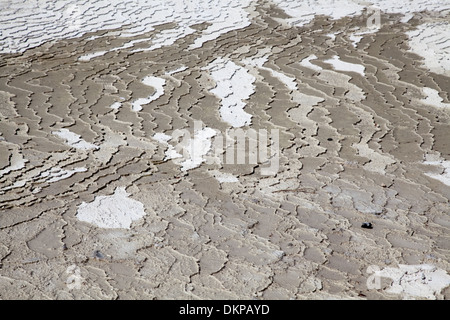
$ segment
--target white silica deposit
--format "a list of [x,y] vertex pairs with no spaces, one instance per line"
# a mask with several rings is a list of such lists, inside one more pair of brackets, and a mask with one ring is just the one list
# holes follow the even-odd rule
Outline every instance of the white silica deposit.
[[129,198],[127,193],[124,187],[116,188],[114,195],[108,196],[97,196],[93,202],[89,203],[83,202],[78,208],[76,216],[79,220],[95,225],[100,228],[121,228],[130,229],[132,222],[138,220],[147,214],[144,210],[144,205],[140,202],[133,199]]
[[172,138],[172,136],[162,133],[155,133],[153,137],[156,140],[168,149],[165,152],[165,156],[164,160],[167,160],[179,158],[184,157],[179,153],[177,152],[175,148],[171,145],[170,146],[169,142]]
[[[182,165],[181,170],[185,171],[196,168],[206,161],[205,157],[212,147],[212,143],[211,139],[216,135],[216,131],[211,128],[204,128],[197,131],[192,139],[188,140],[188,144],[184,150],[184,154],[188,157],[180,164]],[[177,163],[177,161],[174,162]]]
[[239,178],[234,175],[230,173],[223,172],[217,171],[219,170],[214,170],[212,173],[216,179],[219,183],[234,183],[239,182]]
[[89,61],[93,58],[97,57],[102,56],[108,52],[106,51],[99,51],[97,52],[88,54],[80,56],[78,60],[84,62]]
[[233,127],[240,127],[251,124],[252,115],[244,111],[246,104],[244,101],[250,97],[254,92],[254,83],[256,78],[250,74],[247,69],[236,64],[232,61],[221,58],[217,58],[208,66],[204,69],[209,70],[212,78],[216,83],[216,87],[210,91],[221,99],[220,115],[222,119]]
[[40,174],[40,177],[48,179],[49,183],[58,181],[69,178],[73,175],[79,172],[85,172],[88,170],[87,169],[83,167],[79,167],[71,170],[66,170],[62,168],[57,167],[53,167],[50,169],[45,171]]
[[[409,31],[406,33],[409,38],[410,51],[411,51],[423,57],[424,66],[433,72],[447,76],[450,76],[450,50],[448,49],[450,45],[450,21],[443,21],[441,22],[425,23],[420,25],[414,30]],[[450,13],[450,5],[448,10]]]
[[161,78],[152,76],[146,76],[142,81],[142,83],[155,89],[155,91],[153,94],[146,98],[140,98],[136,100],[132,103],[132,107],[133,111],[141,111],[142,109],[142,105],[148,104],[156,100],[164,94],[164,89],[165,81],[166,80]]
[[441,102],[444,100],[439,95],[439,91],[436,90],[432,88],[426,87],[425,86],[422,90],[426,97],[426,98],[421,100],[422,103],[434,106],[438,108],[450,108],[450,104]]
[[305,25],[312,21],[316,15],[324,15],[329,16],[333,19],[339,19],[348,16],[355,16],[361,14],[366,6],[355,3],[355,1],[347,0],[337,0],[333,1],[325,0],[308,0],[304,1],[292,0],[274,0],[273,2],[293,18],[287,19],[289,23],[295,26],[300,27]]
[[401,265],[397,268],[388,267],[381,270],[376,270],[375,275],[379,277],[383,277],[392,279],[392,283],[390,288],[386,289],[386,292],[396,294],[402,295],[404,299],[412,299],[421,298],[433,300],[437,298],[437,297],[444,288],[450,285],[450,277],[445,270],[443,270],[431,265],[425,264],[421,265]]
[[322,69],[323,68],[319,66],[310,62],[312,60],[316,60],[319,58],[315,55],[311,55],[306,58],[305,58],[300,62],[300,66],[301,65],[305,67],[309,68],[316,71],[321,71]]
[[[160,33],[157,37],[152,39],[152,46],[145,50],[150,50],[174,43],[177,40],[195,32],[188,26],[206,22],[210,24],[195,41],[190,47],[195,48],[201,47],[206,41],[215,39],[227,32],[248,26],[250,22],[246,9],[250,4],[250,0],[200,0],[196,1],[186,0],[93,0],[89,1],[69,0],[30,0],[24,1],[0,0],[0,25],[2,26],[0,34],[0,53],[22,52],[51,40],[77,37],[87,33],[99,30],[113,30],[119,28],[124,28],[118,33],[118,37],[131,37],[149,32],[154,31],[156,26],[171,22],[177,23],[177,27]],[[104,55],[107,51],[101,51],[95,54],[82,56],[80,61],[88,61],[92,58]]]
[[0,178],[4,175],[8,174],[12,171],[19,170],[25,167],[25,163],[29,161],[23,157],[23,155],[17,152],[18,153],[13,153],[9,161],[10,161],[10,165],[0,171]]
[[438,155],[427,154],[425,158],[427,159],[424,162],[425,165],[430,165],[435,167],[440,168],[441,173],[426,173],[424,174],[428,176],[439,181],[448,186],[450,186],[450,161],[444,159]]
[[93,144],[87,142],[81,138],[81,136],[68,130],[68,129],[63,128],[58,131],[53,131],[52,133],[60,138],[65,140],[68,145],[77,149],[84,150],[94,149],[98,149],[99,147]]

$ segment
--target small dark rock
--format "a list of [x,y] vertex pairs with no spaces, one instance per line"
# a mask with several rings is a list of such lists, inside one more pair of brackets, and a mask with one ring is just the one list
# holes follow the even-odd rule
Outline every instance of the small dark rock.
[[333,141],[333,139],[331,138],[326,139],[329,141]]
[[372,223],[368,222],[363,222],[365,223],[362,223],[361,227],[364,228],[368,229],[372,229],[373,228]]
[[99,250],[95,250],[97,251],[94,251],[94,257],[98,258],[99,259],[104,259],[105,257]]

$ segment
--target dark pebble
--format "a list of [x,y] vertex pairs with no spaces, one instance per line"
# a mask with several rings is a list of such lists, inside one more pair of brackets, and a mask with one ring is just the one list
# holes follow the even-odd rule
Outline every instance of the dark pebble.
[[371,223],[369,222],[364,222],[361,226],[362,228],[371,229],[373,228]]

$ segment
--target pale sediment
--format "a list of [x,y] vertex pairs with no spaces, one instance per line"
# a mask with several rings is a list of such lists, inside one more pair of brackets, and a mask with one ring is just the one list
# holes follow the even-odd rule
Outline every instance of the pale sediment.
[[[381,9],[381,24],[378,30],[367,30],[365,8],[360,5],[332,12],[321,2],[306,1],[298,8],[298,1],[259,2],[250,4],[211,2],[189,24],[188,9],[147,8],[111,1],[112,8],[105,4],[103,20],[90,11],[81,19],[92,19],[90,27],[64,33],[63,25],[54,25],[54,36],[41,35],[19,45],[22,52],[0,55],[0,298],[197,299],[313,299],[318,298],[449,299],[450,157],[450,110],[447,48],[450,40],[442,35],[443,23],[448,27],[448,8],[431,3],[426,12],[410,6],[386,10],[387,1],[374,1]],[[279,167],[275,175],[262,175],[263,163],[232,164],[223,160],[234,144],[225,147],[222,154],[213,154],[217,138],[233,127],[258,132],[279,130]],[[437,61],[418,56],[428,48],[414,45],[432,34],[439,40],[433,48]],[[130,25],[109,19],[115,11],[135,16],[142,23]],[[68,284],[74,274],[83,281]],[[371,222],[373,229],[361,228],[363,222]],[[10,33],[20,28],[8,23]],[[37,21],[30,30],[39,33]],[[406,275],[404,286],[398,280]]]

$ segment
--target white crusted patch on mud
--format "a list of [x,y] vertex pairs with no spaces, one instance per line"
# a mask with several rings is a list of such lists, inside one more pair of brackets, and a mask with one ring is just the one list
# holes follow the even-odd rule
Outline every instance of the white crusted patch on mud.
[[146,215],[143,204],[138,201],[129,198],[125,188],[121,187],[116,189],[114,194],[111,196],[97,196],[93,202],[89,203],[83,202],[78,208],[76,216],[79,220],[93,224],[101,228],[123,228],[130,229],[132,222],[137,220]]
[[390,267],[375,271],[374,275],[380,277],[388,278],[392,279],[392,283],[390,287],[386,289],[386,292],[394,294],[398,294],[402,295],[404,299],[414,299],[419,298],[430,299],[436,299],[444,288],[450,285],[450,277],[445,270],[440,269],[434,266],[426,264],[420,265],[401,265],[397,268]]

